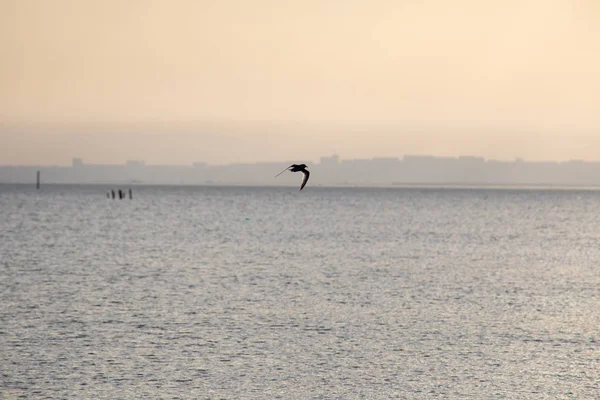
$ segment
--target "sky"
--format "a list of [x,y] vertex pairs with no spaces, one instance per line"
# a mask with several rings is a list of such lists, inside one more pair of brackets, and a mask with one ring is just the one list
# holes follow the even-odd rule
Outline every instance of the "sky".
[[335,153],[344,158],[430,154],[441,156],[477,155],[492,159],[563,160],[573,159],[600,160],[600,3],[596,0],[251,0],[0,0],[0,164],[69,164],[74,156],[90,162],[113,163],[135,158],[161,164],[218,163],[292,160],[304,161]]

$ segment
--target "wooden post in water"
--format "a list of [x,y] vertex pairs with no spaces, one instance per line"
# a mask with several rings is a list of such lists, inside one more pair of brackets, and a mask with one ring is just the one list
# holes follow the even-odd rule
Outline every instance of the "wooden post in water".
[[129,198],[132,199],[132,190],[133,189],[129,188]]
[[36,176],[36,189],[40,190],[40,172],[38,169]]

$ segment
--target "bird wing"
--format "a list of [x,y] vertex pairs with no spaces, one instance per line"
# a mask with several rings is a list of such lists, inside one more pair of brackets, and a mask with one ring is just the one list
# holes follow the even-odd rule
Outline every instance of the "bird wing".
[[290,169],[292,166],[290,166],[286,168],[285,169],[275,176],[276,177],[277,177],[283,173],[284,172]]
[[304,178],[300,189],[301,191],[305,186],[309,178],[310,174],[311,173],[307,170],[302,170],[302,173],[304,174]]

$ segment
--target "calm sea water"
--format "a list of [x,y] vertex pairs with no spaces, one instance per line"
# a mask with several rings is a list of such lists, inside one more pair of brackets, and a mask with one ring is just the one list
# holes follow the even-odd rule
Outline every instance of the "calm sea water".
[[106,199],[107,186],[43,186],[40,192],[29,186],[0,186],[0,398],[105,399],[389,399],[600,399],[600,191],[391,189],[263,188],[227,187],[134,187],[133,200]]

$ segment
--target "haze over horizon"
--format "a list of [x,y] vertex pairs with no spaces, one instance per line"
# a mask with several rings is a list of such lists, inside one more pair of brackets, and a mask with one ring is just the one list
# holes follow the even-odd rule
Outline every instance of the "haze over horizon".
[[0,164],[69,164],[74,156],[91,163],[121,163],[127,159],[142,159],[155,164],[223,163],[295,160],[313,160],[335,153],[344,158],[365,158],[419,154],[442,156],[477,155],[490,159],[563,160],[573,159],[600,160],[600,3],[593,0],[510,0],[496,3],[471,0],[371,1],[344,0],[318,1],[197,1],[189,0],[73,1],[0,0]]

